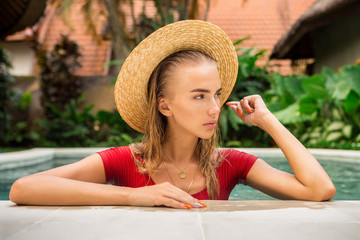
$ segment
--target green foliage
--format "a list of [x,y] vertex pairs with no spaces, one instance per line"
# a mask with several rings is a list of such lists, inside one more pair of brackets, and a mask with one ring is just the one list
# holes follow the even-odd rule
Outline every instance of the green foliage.
[[0,129],[0,143],[4,145],[4,140],[7,133],[10,127],[10,118],[8,106],[11,97],[14,93],[12,89],[12,86],[15,81],[15,79],[10,75],[9,70],[11,66],[7,52],[0,45],[0,120],[1,124]]
[[95,105],[86,105],[82,107],[85,98],[84,94],[75,100],[73,98],[68,105],[65,105],[64,110],[60,110],[56,106],[48,103],[48,108],[52,110],[51,114],[55,117],[52,119],[44,119],[40,121],[41,132],[44,133],[42,137],[38,142],[38,145],[46,147],[76,147],[99,146],[112,146],[127,145],[133,142],[135,134],[130,129],[121,118],[118,113],[103,111],[99,111],[95,116],[91,111]]
[[[258,94],[262,96],[270,110],[284,124],[308,147],[328,147],[337,148],[360,149],[360,66],[351,65],[342,67],[338,74],[325,66],[320,74],[312,75],[284,76],[276,72],[267,72],[266,67],[257,67],[255,62],[263,57],[265,51],[259,51],[253,48],[238,48],[241,52],[238,57],[239,63],[239,69],[237,81],[229,99],[237,101],[247,95]],[[231,109],[225,107],[222,111],[220,123],[222,135],[222,145],[230,147],[252,147],[271,146],[275,143],[261,129],[244,125]],[[238,41],[234,44],[239,44],[247,38]]]
[[59,109],[54,105],[50,103],[47,103],[47,107],[51,112],[52,118],[50,119],[46,118],[40,121],[40,125],[44,134],[43,136],[42,143],[44,145],[52,146],[75,147],[90,145],[95,141],[91,137],[91,128],[95,119],[91,112],[93,105],[89,105],[85,106],[82,110],[79,110],[79,106],[84,100],[84,95],[79,98],[75,100],[71,99],[70,103],[64,106],[64,110]]
[[31,103],[32,99],[31,94],[27,92],[22,93],[14,88],[15,83],[15,79],[9,72],[9,68],[11,68],[11,65],[7,51],[0,46],[0,124],[0,144],[4,146],[9,145],[15,145],[22,144],[27,141],[34,137],[34,131],[28,131],[28,125],[24,122],[14,123],[12,118],[11,113],[18,108],[21,110],[26,110],[26,107]]
[[79,47],[75,42],[70,40],[68,36],[62,35],[59,43],[55,45],[53,50],[49,52],[44,51],[41,47],[37,53],[38,62],[41,68],[41,85],[42,97],[41,101],[43,105],[44,111],[46,118],[51,119],[53,118],[51,106],[56,106],[59,110],[64,110],[64,106],[70,103],[70,101],[79,97],[81,93],[80,88],[80,80],[75,74],[76,69],[81,67],[79,60],[80,55],[79,51]]
[[359,116],[360,104],[359,86],[357,79],[360,73],[360,66],[349,65],[341,68],[339,74],[328,68],[324,68],[321,73],[311,76],[284,76],[275,73],[270,79],[270,89],[265,92],[264,97],[269,108],[282,123],[287,125],[292,131],[296,135],[308,146],[327,146],[331,143],[339,143],[335,146],[347,146],[353,148],[357,145],[345,144],[359,142],[360,138],[360,120]]
[[8,131],[5,138],[6,142],[5,145],[15,147],[15,146],[19,147],[28,146],[36,146],[41,137],[40,136],[38,129],[31,126],[25,121],[20,121],[13,124],[12,125],[10,131]]
[[[239,66],[237,79],[233,90],[229,97],[229,101],[238,101],[248,95],[257,94],[261,94],[268,88],[270,76],[265,67],[259,67],[255,64],[257,60],[264,57],[265,51],[263,50],[258,50],[254,48],[237,48],[238,53],[239,51],[238,59]],[[267,146],[273,144],[271,138],[266,133],[259,131],[255,128],[244,124],[229,107],[224,107],[221,114],[220,125],[221,129],[222,145],[229,147],[246,147],[253,146],[254,141],[259,146]],[[244,38],[233,43],[236,46],[249,38]]]
[[299,112],[306,116],[312,115],[311,120],[304,123],[307,127],[300,139],[306,143],[313,144],[319,142],[338,142],[342,143],[351,142],[356,142],[360,137],[360,117],[358,113],[360,112],[360,86],[358,82],[360,75],[360,66],[351,65],[342,67],[338,74],[325,67],[320,74],[310,77],[303,82],[302,86],[306,93],[299,103]]
[[[321,73],[311,76],[302,75],[296,76],[283,76],[279,73],[267,71],[266,67],[258,67],[255,62],[262,58],[266,52],[252,48],[238,48],[238,54],[239,67],[237,81],[229,99],[237,101],[247,95],[254,94],[260,94],[264,99],[268,107],[283,124],[308,147],[360,149],[360,66],[351,65],[342,67],[338,73],[328,68],[324,68]],[[51,102],[45,103],[51,117],[40,121],[38,126],[30,126],[25,122],[21,121],[14,125],[7,133],[5,138],[7,142],[16,145],[49,146],[54,147],[99,146],[111,146],[128,145],[142,137],[127,125],[117,112],[100,111],[95,114],[92,113],[93,105],[84,106],[84,96],[77,98],[69,98],[69,102],[59,107]],[[275,145],[270,136],[260,129],[246,125],[237,117],[229,107],[223,107],[220,122],[222,137],[221,145],[227,147],[269,147]],[[26,110],[26,106],[31,102],[31,95],[26,93],[22,95],[10,94],[6,101],[15,101],[20,108]],[[240,39],[235,45],[240,43],[247,39]],[[4,106],[3,101],[1,97],[0,107]]]

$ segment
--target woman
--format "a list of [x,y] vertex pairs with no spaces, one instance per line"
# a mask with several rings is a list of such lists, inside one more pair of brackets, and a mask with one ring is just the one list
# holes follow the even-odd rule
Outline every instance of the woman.
[[[243,122],[259,127],[265,131],[274,139],[285,155],[295,175],[277,170],[271,167],[264,161],[252,155],[232,149],[221,150],[217,148],[218,124],[222,105],[226,100],[235,84],[237,71],[237,58],[235,48],[226,34],[216,26],[206,22],[190,20],[174,23],[156,31],[137,46],[124,63],[119,75],[115,89],[116,104],[123,119],[133,128],[145,134],[142,143],[110,149],[92,155],[78,162],[25,177],[18,180],[13,184],[10,194],[11,201],[20,204],[47,205],[121,205],[154,206],[163,205],[176,208],[190,208],[207,206],[200,200],[215,199],[226,200],[235,185],[241,182],[279,199],[297,199],[319,201],[331,199],[335,193],[335,188],[331,180],[318,162],[292,134],[288,132],[267,108],[260,96],[256,95],[245,97],[240,102],[232,101],[227,103]],[[104,185],[110,181],[115,185]]]

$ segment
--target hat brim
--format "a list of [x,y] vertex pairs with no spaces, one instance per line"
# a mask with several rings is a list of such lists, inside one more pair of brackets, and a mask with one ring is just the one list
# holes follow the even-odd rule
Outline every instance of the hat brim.
[[150,76],[157,65],[165,58],[173,53],[184,50],[195,50],[206,54],[217,60],[218,69],[221,80],[222,92],[220,98],[222,106],[224,104],[231,92],[236,81],[238,69],[238,61],[235,47],[225,32],[217,26],[208,22],[197,20],[186,20],[170,24],[161,28],[154,32],[137,45],[124,62],[117,79],[115,86],[115,101],[118,110],[123,119],[127,122],[129,126],[138,131],[144,133],[145,120],[147,116],[148,103],[147,100],[147,87]]

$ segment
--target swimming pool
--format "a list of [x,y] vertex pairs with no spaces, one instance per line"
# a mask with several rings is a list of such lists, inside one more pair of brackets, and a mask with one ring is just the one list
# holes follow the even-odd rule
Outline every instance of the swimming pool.
[[[58,166],[74,162],[92,153],[104,149],[55,149],[57,150],[48,149],[44,150],[42,155],[36,155],[36,149],[32,150],[24,151],[23,150],[19,158],[27,159],[23,161],[11,159],[6,162],[6,154],[0,154],[0,200],[9,200],[8,196],[11,185],[17,179],[21,177]],[[360,200],[360,163],[360,151],[336,151],[335,155],[333,151],[325,152],[321,150],[314,150],[314,154],[326,171],[334,183],[337,190],[334,200]],[[284,171],[291,172],[289,165],[279,150],[271,149],[239,149],[260,157],[266,161],[272,166]],[[247,186],[241,185],[237,185],[234,189],[230,196],[230,200],[265,200],[273,198]],[[351,153],[349,158],[346,153]],[[37,150],[42,152],[42,149]]]

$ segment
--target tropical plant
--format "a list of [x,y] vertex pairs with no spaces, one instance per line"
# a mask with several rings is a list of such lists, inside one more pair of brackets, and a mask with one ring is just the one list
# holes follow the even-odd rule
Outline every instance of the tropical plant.
[[[265,50],[259,50],[255,48],[248,48],[242,47],[236,49],[239,53],[238,58],[239,67],[238,68],[238,74],[236,82],[232,92],[229,97],[229,100],[234,101],[239,101],[245,96],[254,94],[258,94],[262,95],[264,91],[268,89],[269,81],[270,76],[265,67],[259,67],[255,64],[257,60],[264,58],[265,54]],[[253,142],[257,142],[259,146],[268,146],[272,140],[265,133],[261,132],[254,128],[243,123],[234,113],[230,108],[224,107],[221,114],[220,125],[221,128],[222,144],[229,147],[236,147],[253,145]],[[234,42],[235,47],[249,38],[244,38]]]
[[71,99],[70,102],[60,109],[55,105],[51,103],[45,103],[53,118],[45,118],[40,120],[39,123],[41,128],[42,136],[40,144],[44,146],[51,146],[74,147],[85,146],[93,144],[92,132],[95,119],[91,111],[94,106],[92,105],[87,105],[81,110],[79,110],[80,106],[84,101],[84,94],[77,99]]
[[127,126],[127,125],[117,112],[99,111],[96,115],[92,113],[93,104],[84,105],[85,95],[83,94],[77,99],[72,99],[69,104],[65,105],[64,110],[61,110],[54,105],[50,103],[47,104],[54,118],[50,119],[43,119],[39,121],[40,129],[38,130],[43,133],[37,144],[44,147],[77,147],[100,146],[112,146],[127,145],[133,142],[137,136],[134,130]]
[[343,146],[351,142],[355,143],[360,141],[360,118],[358,113],[360,109],[360,86],[358,80],[360,76],[360,66],[352,65],[341,67],[338,74],[329,68],[323,68],[321,73],[311,76],[283,76],[277,73],[273,74],[269,79],[271,83],[270,88],[264,95],[265,100],[269,108],[282,123],[288,126],[298,138],[308,146],[335,147],[335,142]]
[[4,48],[3,49],[0,45],[0,120],[1,124],[0,129],[0,143],[4,145],[5,139],[5,137],[10,127],[10,116],[8,106],[9,103],[12,95],[13,95],[12,86],[14,84],[15,80],[9,73],[9,69],[11,66],[8,55]]
[[[240,52],[238,57],[239,63],[238,77],[234,88],[228,100],[238,100],[247,95],[258,94],[263,97],[268,107],[280,121],[285,125],[303,142],[308,146],[315,147],[335,147],[360,149],[360,99],[360,65],[343,66],[337,73],[328,68],[324,68],[321,73],[311,76],[303,75],[291,76],[284,76],[279,73],[267,71],[267,64],[263,67],[257,67],[255,63],[264,56],[264,51],[248,48],[239,48]],[[222,111],[221,120],[222,144],[226,146],[240,146],[244,147],[253,146],[271,146],[275,144],[268,135],[259,129],[245,125],[230,109],[225,107]],[[247,39],[242,39],[234,44],[238,44]]]
[[308,78],[302,83],[302,87],[306,93],[299,103],[299,112],[307,116],[311,116],[312,120],[310,124],[312,130],[305,132],[301,139],[311,144],[318,142],[344,142],[349,141],[360,142],[360,81],[360,66],[352,65],[341,67],[338,74],[328,68],[323,68],[322,73]]
[[79,52],[79,46],[66,35],[62,35],[59,43],[55,45],[52,51],[48,52],[39,47],[40,51],[37,52],[38,62],[41,68],[41,92],[42,90],[41,102],[43,105],[45,117],[52,120],[54,111],[50,106],[56,106],[59,110],[64,110],[65,106],[75,99],[79,97],[81,93],[80,84],[80,79],[75,74],[75,72],[81,65],[78,58],[82,55]]
[[141,136],[134,130],[124,121],[116,110],[111,112],[102,110],[96,113],[95,128],[97,132],[97,137],[98,145],[110,146],[114,146],[127,145],[133,142],[135,138],[139,138]]
[[32,97],[30,93],[26,92],[22,93],[14,88],[15,84],[15,78],[9,73],[9,69],[11,65],[7,52],[0,45],[0,123],[0,144],[4,146],[7,145],[19,145],[23,144],[29,140],[36,138],[36,134],[32,131],[27,134],[29,127],[26,122],[20,122],[16,123],[12,116],[12,114],[18,110],[25,111],[27,106],[31,103]]

